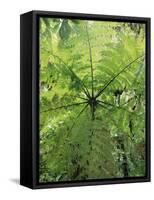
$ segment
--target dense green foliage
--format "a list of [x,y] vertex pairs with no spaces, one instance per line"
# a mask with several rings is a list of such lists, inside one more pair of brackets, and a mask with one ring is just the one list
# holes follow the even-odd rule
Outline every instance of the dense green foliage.
[[145,28],[143,24],[78,20],[47,18],[41,18],[40,21],[40,164],[39,168],[40,174],[40,182],[64,181],[94,179],[143,176],[145,175],[145,78]]

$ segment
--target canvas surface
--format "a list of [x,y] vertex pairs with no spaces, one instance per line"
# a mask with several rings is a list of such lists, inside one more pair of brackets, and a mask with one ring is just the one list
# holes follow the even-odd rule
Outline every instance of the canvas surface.
[[40,95],[39,99],[40,105],[39,124],[39,182],[42,183],[66,181],[121,178],[130,177],[144,177],[146,164],[145,157],[145,72],[145,24],[120,22],[66,19],[41,17],[39,23],[39,52],[40,64],[39,75],[40,83],[39,87]]

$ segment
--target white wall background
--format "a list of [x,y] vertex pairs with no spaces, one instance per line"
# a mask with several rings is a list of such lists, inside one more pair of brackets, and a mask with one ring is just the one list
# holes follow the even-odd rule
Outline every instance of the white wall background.
[[[94,186],[58,189],[32,190],[23,187],[18,184],[19,180],[19,111],[19,36],[19,14],[32,10],[47,10],[56,11],[77,12],[102,14],[121,15],[152,17],[152,38],[154,34],[154,25],[153,21],[154,17],[154,0],[148,0],[145,1],[141,0],[84,0],[16,0],[1,0],[0,3],[0,198],[5,200],[10,199],[39,199],[73,199],[112,199],[116,200],[145,199],[151,200],[154,193],[154,182],[150,183],[143,183],[116,185]],[[153,146],[154,142],[153,141],[154,137],[152,135],[152,156],[154,150]],[[153,170],[154,159],[152,158],[152,168]],[[152,90],[152,102],[153,100],[154,94]],[[152,68],[152,75],[154,75],[154,71]],[[154,109],[152,105],[152,116]],[[152,134],[154,128],[152,123]],[[154,42],[153,37],[151,42]],[[152,55],[154,53],[152,48]],[[152,80],[152,86],[154,81]]]

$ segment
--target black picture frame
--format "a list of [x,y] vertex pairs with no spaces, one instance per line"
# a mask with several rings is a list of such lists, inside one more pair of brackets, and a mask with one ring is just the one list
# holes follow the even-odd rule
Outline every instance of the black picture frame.
[[[150,18],[138,17],[119,16],[101,15],[90,14],[72,13],[57,12],[41,11],[32,11],[21,15],[20,18],[20,184],[28,187],[33,189],[46,188],[62,187],[77,186],[96,185],[124,183],[149,182],[150,180],[151,163],[150,152],[150,145],[151,141],[150,136],[150,53]],[[108,21],[129,22],[133,22],[144,23],[146,26],[146,94],[146,177],[122,178],[108,179],[98,180],[76,181],[63,182],[45,183],[39,183],[38,179],[39,167],[39,99],[39,34],[39,25],[38,21],[41,16],[47,17],[49,16],[66,18],[73,19],[87,19]]]

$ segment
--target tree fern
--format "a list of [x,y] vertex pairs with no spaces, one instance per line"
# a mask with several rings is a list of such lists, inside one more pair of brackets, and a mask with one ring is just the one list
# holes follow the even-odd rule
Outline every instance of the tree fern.
[[143,176],[145,172],[145,132],[144,128],[145,118],[145,92],[144,83],[145,71],[144,51],[145,47],[144,34],[144,26],[137,27],[137,32],[134,31],[136,26],[132,24],[125,25],[119,22],[106,22],[79,20],[59,19],[46,19],[42,18],[41,22],[40,37],[40,182],[64,181],[79,180],[126,177],[135,176]]

